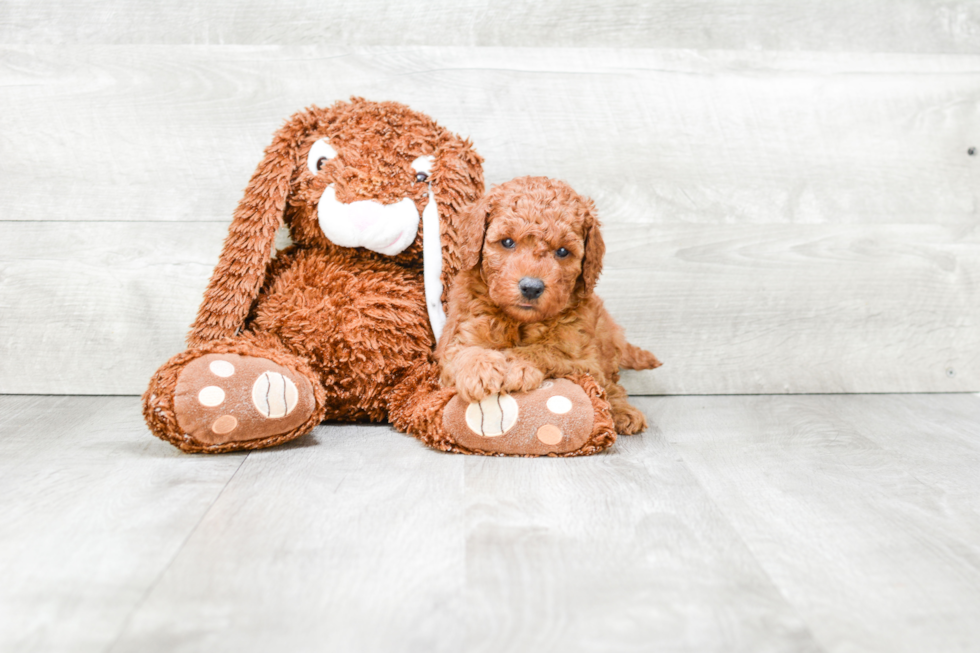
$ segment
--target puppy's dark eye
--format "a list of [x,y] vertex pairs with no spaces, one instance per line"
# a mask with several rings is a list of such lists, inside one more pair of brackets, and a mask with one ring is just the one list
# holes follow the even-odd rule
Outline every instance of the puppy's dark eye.
[[317,160],[316,164],[316,168],[319,172],[323,167],[329,160],[327,157],[321,157]]
[[500,242],[503,247],[507,249],[513,249],[516,245],[515,241],[509,238],[505,238]]
[[562,247],[555,251],[556,257],[561,258],[566,258],[571,253],[566,248]]
[[415,178],[417,182],[426,182],[429,176],[428,173],[424,172],[417,172]]

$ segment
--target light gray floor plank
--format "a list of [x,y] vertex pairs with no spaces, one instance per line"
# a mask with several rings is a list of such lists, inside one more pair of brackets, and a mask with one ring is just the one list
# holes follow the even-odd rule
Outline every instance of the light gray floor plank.
[[462,651],[464,566],[463,457],[437,453],[385,426],[320,426],[314,434],[279,449],[253,452],[140,609],[112,650],[137,652],[230,651]]
[[853,396],[677,398],[672,400],[636,399],[669,440],[822,645],[829,651],[976,651],[980,633],[980,517],[976,511],[977,462],[980,451],[980,400],[971,395],[925,395],[895,397]]
[[136,397],[44,397],[6,396],[0,400],[0,651],[105,651],[149,588],[159,577],[242,462],[243,456],[189,457],[147,434]]
[[647,434],[622,440],[606,455],[578,460],[522,460],[461,457],[436,453],[385,426],[327,425],[285,447],[249,454],[211,457],[182,454],[147,435],[134,398],[0,396],[0,650],[35,651],[425,651],[456,650],[627,651],[971,651],[980,639],[980,517],[976,502],[980,456],[980,395],[909,395],[905,396],[798,396],[633,398],[652,421]]
[[810,633],[661,434],[654,432],[640,438],[621,438],[611,453],[583,459],[503,459],[469,458],[466,462],[467,508],[467,651],[504,651],[819,651]]
[[851,401],[840,397],[833,405],[837,419],[851,425],[856,433],[898,457],[902,466],[918,480],[941,492],[941,502],[960,509],[971,510],[980,515],[980,398],[976,393],[935,396],[885,395],[868,397],[866,401]]

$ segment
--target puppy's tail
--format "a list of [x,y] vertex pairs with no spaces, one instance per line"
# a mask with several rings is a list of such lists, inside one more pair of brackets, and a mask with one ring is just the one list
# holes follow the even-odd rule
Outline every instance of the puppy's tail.
[[655,355],[628,342],[626,342],[623,348],[623,354],[620,363],[621,368],[637,370],[652,369],[656,368],[662,365]]

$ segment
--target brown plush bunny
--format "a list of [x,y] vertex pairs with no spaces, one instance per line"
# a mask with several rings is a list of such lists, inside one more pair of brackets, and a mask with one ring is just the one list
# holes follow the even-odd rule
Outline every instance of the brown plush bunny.
[[[187,340],[191,348],[171,359],[155,373],[144,396],[144,415],[152,433],[187,451],[219,452],[270,446],[302,435],[323,420],[386,420],[392,392],[415,364],[429,356],[444,318],[440,295],[459,267],[458,243],[460,210],[483,192],[481,159],[469,143],[401,104],[354,99],[325,108],[311,108],[293,115],[275,135],[236,210],[223,251]],[[294,244],[271,258],[275,234],[284,220]]]
[[[616,437],[600,387],[588,377],[580,378],[577,399],[596,404],[588,413],[589,444],[570,453],[565,445],[534,452],[521,443],[492,452],[467,444],[472,433],[442,419],[455,390],[442,387],[432,352],[445,321],[443,300],[463,262],[466,238],[481,237],[483,218],[462,212],[483,193],[481,159],[467,142],[402,104],[354,99],[325,108],[311,108],[293,115],[272,139],[235,213],[225,245],[188,338],[189,349],[168,361],[155,373],[143,398],[144,415],[151,432],[188,452],[220,452],[267,447],[301,436],[323,420],[390,421],[430,445],[448,451],[526,455],[592,453]],[[284,221],[295,244],[271,257],[275,234]],[[467,228],[463,221],[475,219],[481,223]]]

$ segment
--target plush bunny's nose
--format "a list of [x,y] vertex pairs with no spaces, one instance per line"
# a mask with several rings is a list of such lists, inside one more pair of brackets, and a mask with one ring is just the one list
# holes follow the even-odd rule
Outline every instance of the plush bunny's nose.
[[529,277],[524,277],[519,281],[518,286],[522,294],[526,299],[531,300],[537,299],[543,292],[545,288],[545,284],[541,279]]

